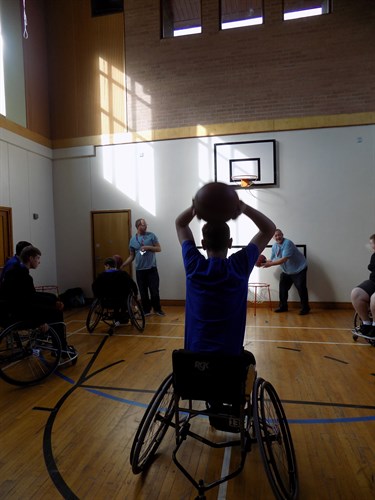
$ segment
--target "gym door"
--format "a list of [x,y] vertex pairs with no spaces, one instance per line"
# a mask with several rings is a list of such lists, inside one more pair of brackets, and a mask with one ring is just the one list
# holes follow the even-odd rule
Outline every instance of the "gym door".
[[[104,270],[104,260],[116,254],[121,255],[124,261],[129,255],[129,242],[131,235],[131,210],[119,210],[117,211],[95,211],[91,212],[92,237],[93,272],[95,277]],[[127,271],[131,273],[131,268]]]

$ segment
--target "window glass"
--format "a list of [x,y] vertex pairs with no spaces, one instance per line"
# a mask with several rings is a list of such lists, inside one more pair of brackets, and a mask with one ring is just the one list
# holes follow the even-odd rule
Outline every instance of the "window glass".
[[330,0],[283,0],[284,8],[283,15],[284,20],[288,20],[325,14],[330,12]]
[[229,29],[261,24],[263,23],[263,0],[221,0],[221,29]]
[[201,0],[161,0],[162,26],[162,37],[165,38],[189,35],[197,33],[201,33],[202,29],[201,24]]

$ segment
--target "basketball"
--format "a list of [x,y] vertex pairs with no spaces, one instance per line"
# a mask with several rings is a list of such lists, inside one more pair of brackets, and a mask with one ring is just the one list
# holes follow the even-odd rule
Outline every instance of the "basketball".
[[240,201],[236,191],[233,187],[221,182],[212,182],[205,185],[198,190],[193,201],[195,211],[198,218],[210,222],[224,222],[236,218],[239,214],[239,205]]
[[264,255],[260,254],[258,258],[255,265],[256,267],[260,267],[264,264],[266,263],[267,259]]

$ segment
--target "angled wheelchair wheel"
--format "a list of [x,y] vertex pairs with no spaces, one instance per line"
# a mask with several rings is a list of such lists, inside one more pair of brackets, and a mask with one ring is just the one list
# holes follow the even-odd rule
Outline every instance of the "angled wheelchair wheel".
[[0,335],[0,377],[7,382],[14,385],[22,386],[26,386],[38,383],[53,373],[59,364],[61,353],[61,345],[59,337],[53,328],[49,327],[46,333],[42,332],[38,329],[27,328],[25,323],[20,322],[10,326],[2,331]]
[[163,382],[153,397],[142,418],[134,439],[130,455],[130,463],[134,474],[137,474],[145,470],[150,464],[171,422],[174,412],[174,393],[172,383],[172,373]]
[[127,304],[127,308],[131,323],[132,323],[135,328],[142,332],[145,326],[145,318],[143,310],[141,305],[138,299],[132,293],[128,295]]
[[297,498],[298,492],[298,481],[296,459],[291,435],[283,407],[274,387],[268,382],[260,378],[256,379],[253,394],[253,402],[254,424],[256,437],[260,450],[262,458],[270,484],[275,495],[278,500],[293,500]]
[[90,308],[86,321],[86,327],[89,333],[93,333],[96,327],[100,321],[103,315],[103,307],[101,303],[100,299],[96,298],[93,302]]

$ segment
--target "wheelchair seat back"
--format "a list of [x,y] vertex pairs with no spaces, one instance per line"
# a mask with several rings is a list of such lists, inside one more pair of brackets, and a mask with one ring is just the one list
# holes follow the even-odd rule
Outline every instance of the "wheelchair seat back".
[[182,350],[175,350],[172,355],[174,392],[182,399],[198,400],[214,402],[223,402],[234,405],[243,403],[245,396],[246,375],[248,367],[244,355],[230,355],[218,353],[199,353]]

